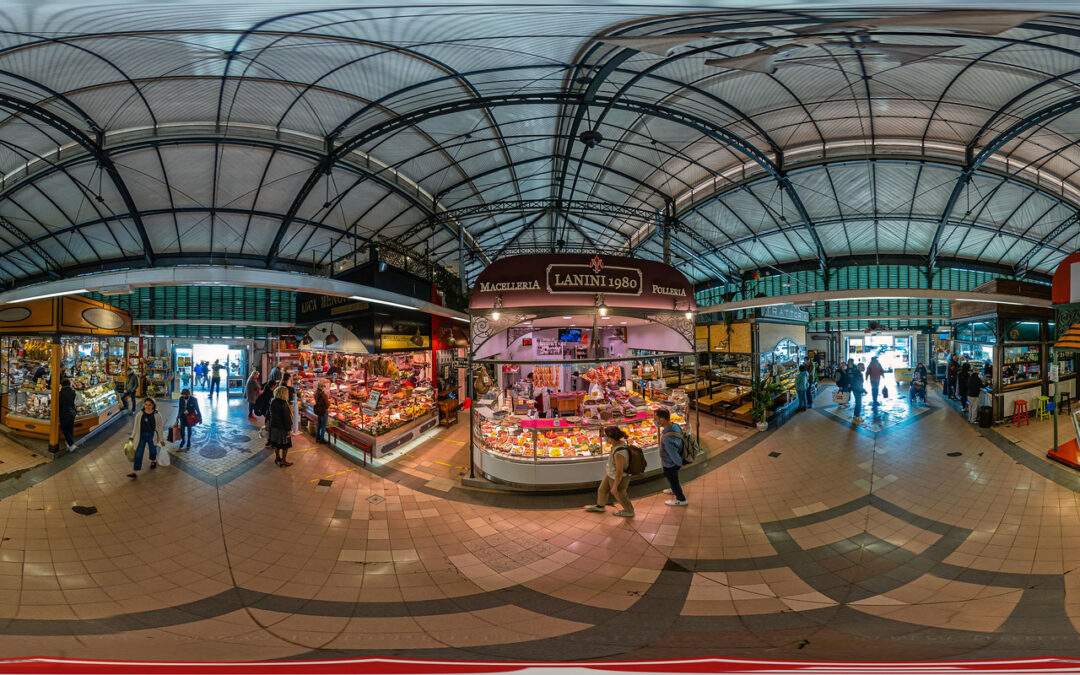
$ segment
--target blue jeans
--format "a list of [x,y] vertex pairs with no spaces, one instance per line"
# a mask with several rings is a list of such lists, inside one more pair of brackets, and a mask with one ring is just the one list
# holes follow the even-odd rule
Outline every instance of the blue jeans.
[[180,426],[180,443],[179,447],[184,447],[185,445],[190,448],[191,442],[192,427],[181,421]]
[[855,417],[861,417],[862,407],[862,399],[865,392],[861,389],[855,390],[853,388],[852,394],[854,398],[854,406],[853,413]]
[[880,380],[870,380],[871,387],[872,399],[872,403],[874,406],[878,405],[878,399],[880,383]]
[[316,436],[317,440],[322,441],[327,440],[326,436],[327,432],[328,416],[328,412],[317,416],[317,427]]
[[141,470],[144,450],[145,447],[149,447],[150,462],[156,462],[158,451],[157,447],[154,443],[154,432],[141,433],[139,439],[134,458],[134,464],[133,468],[136,472]]
[[675,498],[681,501],[685,501],[686,499],[681,487],[679,476],[680,467],[668,467],[664,466],[663,471],[664,475]]
[[212,396],[215,392],[220,394],[220,386],[221,382],[220,378],[213,378],[210,383],[210,390],[209,392]]
[[131,405],[131,409],[133,413],[136,411],[136,390],[126,390],[121,399],[123,405],[123,409],[127,409],[127,402],[130,398]]
[[809,390],[797,390],[797,394],[798,404],[800,409],[806,408],[808,406],[809,394]]

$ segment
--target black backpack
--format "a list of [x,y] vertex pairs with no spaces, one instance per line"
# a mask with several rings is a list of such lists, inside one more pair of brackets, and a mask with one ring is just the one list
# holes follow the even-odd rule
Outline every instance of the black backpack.
[[273,391],[268,388],[258,395],[254,403],[254,412],[257,416],[264,417],[268,410],[269,404],[273,395]]

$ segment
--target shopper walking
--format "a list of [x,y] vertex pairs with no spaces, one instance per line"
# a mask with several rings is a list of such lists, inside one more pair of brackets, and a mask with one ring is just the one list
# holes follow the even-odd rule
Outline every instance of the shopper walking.
[[813,408],[814,400],[816,396],[817,392],[818,381],[817,364],[811,357],[807,356],[805,360],[805,365],[807,366],[808,378],[808,382],[807,407]]
[[70,379],[61,379],[61,388],[59,392],[58,402],[59,425],[69,450],[75,444],[74,437],[74,425],[77,414],[77,392],[72,388]]
[[973,424],[977,423],[978,419],[979,396],[984,385],[979,375],[978,368],[972,368],[969,377],[967,385],[968,411],[968,416],[969,422]]
[[[850,392],[848,369],[846,365],[837,368],[836,383],[838,390],[842,393]],[[848,403],[845,402],[838,404],[838,408],[846,408]]]
[[164,440],[162,432],[162,419],[157,409],[156,401],[151,398],[145,398],[142,410],[136,417],[129,438],[129,442],[133,442],[138,437],[138,444],[135,451],[132,473],[127,474],[128,478],[136,479],[142,467],[144,451],[149,448],[150,469],[157,468],[158,446],[164,446]]
[[878,407],[879,403],[878,399],[881,380],[885,372],[877,356],[871,358],[870,364],[865,371],[870,383],[872,398],[872,407]]
[[127,410],[127,401],[131,400],[132,408],[130,415],[135,415],[135,397],[138,393],[138,376],[131,367],[127,371],[127,379],[124,380],[124,394],[121,401],[124,405],[124,409]]
[[287,454],[292,444],[290,429],[292,425],[292,412],[288,401],[289,391],[285,386],[280,386],[275,389],[274,398],[271,402],[269,414],[269,445],[275,449],[275,463],[281,467],[287,467],[293,464],[287,461]]
[[959,364],[956,356],[950,356],[946,369],[946,380],[944,388],[944,394],[948,399],[957,400],[957,380],[959,372]]
[[861,416],[862,408],[862,398],[865,393],[864,384],[864,374],[865,366],[860,362],[857,367],[853,365],[855,361],[851,360],[851,365],[848,371],[849,386],[851,389],[854,400],[853,415],[852,421],[856,424],[862,423],[863,419]]
[[662,469],[670,487],[664,490],[664,494],[672,495],[673,499],[668,500],[664,503],[669,506],[686,506],[688,502],[681,487],[679,472],[683,465],[682,453],[684,438],[681,428],[670,420],[670,411],[666,408],[658,408],[654,413],[654,419],[660,430],[660,456]]
[[319,380],[314,397],[314,402],[313,411],[317,419],[317,425],[316,438],[319,443],[328,443],[327,431],[329,408],[330,403],[328,395],[326,391],[326,382],[323,380]]
[[809,381],[809,376],[806,364],[800,364],[798,368],[798,373],[796,377],[796,388],[798,403],[798,411],[806,410],[807,404]]
[[971,371],[970,364],[966,362],[959,368],[957,379],[957,397],[961,404],[962,411],[966,412],[968,404],[967,395],[967,386]]
[[598,488],[596,504],[584,507],[586,511],[595,512],[605,512],[608,501],[612,495],[621,507],[612,514],[621,517],[633,518],[635,514],[633,505],[628,496],[628,489],[630,478],[628,471],[630,459],[630,448],[625,442],[627,434],[617,427],[609,426],[604,429],[604,436],[612,444],[612,449],[605,467],[605,474]]
[[255,416],[254,412],[255,408],[255,403],[261,391],[261,387],[259,381],[259,371],[255,368],[248,377],[245,388],[245,395],[249,404],[249,413],[248,418],[252,420]]
[[223,367],[216,358],[211,368],[212,372],[212,378],[210,384],[210,395],[212,396],[216,393],[220,393],[221,373]]
[[181,397],[178,402],[178,413],[176,423],[179,424],[181,431],[179,449],[190,449],[191,441],[192,428],[202,421],[201,414],[197,400],[192,394],[191,389],[183,389],[181,393]]

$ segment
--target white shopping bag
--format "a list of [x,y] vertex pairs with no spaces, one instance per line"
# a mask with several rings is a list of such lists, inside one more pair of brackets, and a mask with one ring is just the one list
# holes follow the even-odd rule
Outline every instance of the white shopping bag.
[[171,465],[171,458],[169,453],[166,447],[162,446],[159,450],[158,455],[157,462],[159,466],[167,467]]

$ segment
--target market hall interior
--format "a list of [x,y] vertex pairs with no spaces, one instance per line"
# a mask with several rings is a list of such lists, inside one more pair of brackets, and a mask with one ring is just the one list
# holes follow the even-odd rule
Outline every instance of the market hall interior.
[[0,659],[39,654],[81,659],[241,661],[381,656],[454,660],[571,661],[708,657],[850,661],[990,659],[1080,655],[1080,414],[1076,352],[1080,351],[1080,16],[1045,2],[1021,9],[990,0],[917,10],[783,2],[768,10],[705,3],[653,8],[598,3],[305,5],[287,13],[262,3],[10,6],[0,52]]

